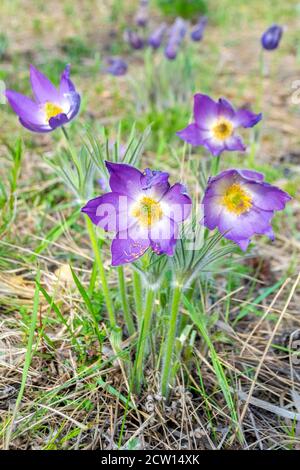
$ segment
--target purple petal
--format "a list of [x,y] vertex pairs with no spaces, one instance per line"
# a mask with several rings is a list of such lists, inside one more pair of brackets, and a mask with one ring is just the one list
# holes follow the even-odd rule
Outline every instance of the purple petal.
[[253,170],[241,169],[238,169],[234,170],[228,170],[232,172],[237,172],[242,178],[247,179],[253,182],[263,182],[264,180],[264,174],[257,172]]
[[229,139],[226,139],[225,144],[226,150],[231,151],[245,151],[246,149],[246,147],[241,139],[242,138],[236,135],[232,135]]
[[253,199],[255,206],[267,211],[282,210],[284,209],[287,202],[292,199],[287,193],[278,188],[267,183],[253,183],[249,182],[244,185],[249,191]]
[[136,223],[136,219],[130,216],[130,206],[135,202],[126,196],[113,192],[111,192],[91,200],[80,210],[85,213],[86,213],[94,224],[102,228],[106,231],[113,231],[117,232],[127,230],[127,228]]
[[63,98],[65,94],[76,92],[75,86],[74,85],[70,78],[70,64],[68,64],[63,72],[61,76],[59,89],[60,97]]
[[208,96],[203,94],[195,94],[194,97],[194,116],[196,124],[202,129],[206,129],[206,130],[210,129],[211,124],[218,116],[218,104],[214,101]]
[[49,124],[50,126],[53,130],[67,123],[69,120],[66,114],[65,113],[61,113],[51,118],[50,117]]
[[153,250],[156,254],[166,254],[169,256],[173,255],[178,236],[178,227],[176,223],[168,217],[164,217],[152,227],[149,232],[149,237],[151,242],[151,246]]
[[199,128],[197,124],[193,123],[192,123],[182,130],[177,132],[176,134],[183,140],[194,146],[204,145],[205,140],[209,138],[211,136],[210,135],[209,131],[205,130]]
[[226,146],[225,141],[223,142],[213,138],[210,138],[205,141],[203,145],[211,152],[213,156],[219,156],[225,149],[226,151]]
[[262,118],[262,113],[256,114],[246,109],[239,109],[236,113],[234,119],[233,118],[233,123],[235,127],[242,127],[247,128],[255,126]]
[[48,125],[42,124],[35,124],[27,121],[21,118],[19,118],[20,123],[26,128],[31,131],[33,132],[40,133],[46,133],[55,130]]
[[32,88],[33,93],[37,102],[44,103],[48,101],[55,103],[59,103],[59,92],[48,78],[32,65],[30,65],[30,76]]
[[113,241],[111,246],[112,262],[112,266],[117,266],[133,262],[140,258],[150,246],[150,242],[148,238],[140,239],[135,239],[131,238],[128,232],[124,231],[117,234],[116,238]]
[[176,222],[181,222],[188,218],[191,212],[192,202],[186,191],[186,189],[181,183],[177,183],[170,188],[170,189],[163,197],[161,202],[162,204],[164,214]]
[[169,190],[170,186],[168,181],[169,173],[165,172],[158,171],[147,168],[144,173],[141,179],[141,184],[143,191],[147,191],[154,195],[152,196],[159,199]]
[[5,94],[8,101],[10,105],[14,111],[22,120],[35,125],[42,125],[40,126],[46,125],[45,114],[42,110],[40,106],[26,96],[14,91],[10,90],[6,90]]
[[106,161],[106,166],[109,172],[110,176],[109,184],[112,191],[127,195],[134,199],[141,194],[142,190],[141,181],[143,174],[138,170],[130,165],[118,163],[114,163]]
[[226,118],[230,120],[234,117],[235,113],[235,111],[233,107],[230,102],[223,98],[220,98],[217,105],[218,109],[218,116],[221,117],[221,116]]

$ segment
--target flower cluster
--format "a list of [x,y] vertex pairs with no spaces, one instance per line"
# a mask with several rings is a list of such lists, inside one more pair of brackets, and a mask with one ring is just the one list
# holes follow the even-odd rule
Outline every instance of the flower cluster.
[[[109,182],[111,191],[89,201],[83,209],[93,223],[107,231],[113,231],[116,235],[111,245],[112,265],[116,266],[137,260],[150,248],[158,255],[165,254],[172,257],[179,234],[179,225],[187,219],[191,211],[192,202],[185,187],[180,182],[170,186],[168,173],[146,169],[143,173],[129,164],[105,162],[110,177]],[[262,174],[251,170],[229,169],[209,179],[202,202],[204,213],[204,225],[210,230],[218,229],[224,237],[238,244],[242,250],[246,250],[254,234],[265,235],[274,240],[271,222],[275,212],[284,209],[287,202],[291,199],[289,195],[280,189],[265,182]],[[49,132],[69,122],[79,111],[80,97],[70,79],[70,67],[67,66],[61,77],[59,90],[40,72],[31,65],[30,72],[34,101],[14,91],[6,90],[6,96],[11,106],[18,116],[22,125],[33,132]],[[178,133],[179,137],[194,146],[204,146],[214,156],[218,156],[224,151],[245,151],[246,148],[240,136],[236,134],[236,129],[253,127],[261,120],[262,116],[244,108],[236,110],[224,97],[216,102],[207,95],[197,94],[194,97],[194,122]],[[174,42],[174,47],[184,35],[183,23],[177,23]],[[112,62],[111,66],[117,68],[122,74],[122,65]]]

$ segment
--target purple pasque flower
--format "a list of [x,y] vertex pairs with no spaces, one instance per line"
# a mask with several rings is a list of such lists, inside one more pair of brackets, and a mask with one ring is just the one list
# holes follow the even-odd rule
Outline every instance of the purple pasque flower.
[[167,29],[167,25],[166,23],[162,23],[154,30],[148,39],[148,45],[152,47],[153,49],[157,49],[160,47]]
[[20,123],[26,128],[33,132],[43,133],[50,132],[72,120],[77,114],[80,107],[80,96],[77,92],[73,83],[70,79],[70,65],[67,65],[61,76],[59,88],[57,89],[48,78],[32,65],[30,65],[30,77],[34,100],[31,99],[15,91],[10,90],[6,90],[6,97],[11,107],[19,117]]
[[261,43],[264,49],[268,50],[272,50],[276,49],[279,45],[283,33],[283,29],[281,26],[274,24],[266,30],[263,34],[261,38]]
[[128,69],[128,66],[126,62],[122,59],[118,57],[111,57],[107,59],[108,67],[106,68],[106,72],[112,75],[117,76],[122,76],[126,74]]
[[189,216],[191,209],[191,200],[182,184],[177,183],[172,186],[168,183],[169,173],[147,169],[143,173],[134,167],[126,164],[106,162],[106,166],[110,175],[110,192],[91,200],[82,208],[82,212],[86,213],[94,224],[101,227],[106,231],[113,231],[117,233],[111,245],[112,265],[116,266],[135,261],[145,253],[148,247],[158,254],[173,255],[178,235],[178,224],[183,221]]
[[262,114],[255,114],[249,110],[245,109],[240,109],[236,111],[228,101],[223,98],[221,98],[216,102],[206,95],[197,93],[194,97],[194,122],[182,130],[176,133],[180,138],[193,146],[203,146],[211,152],[213,156],[218,156],[224,151],[245,151],[246,148],[240,136],[235,133],[236,129],[240,127],[246,128],[255,126],[262,118]]
[[135,17],[135,22],[137,25],[138,26],[142,27],[146,27],[148,22],[149,16],[148,7],[149,5],[148,4],[149,2],[145,0],[141,0],[140,2],[140,6]]
[[132,30],[126,30],[124,34],[125,39],[128,43],[133,49],[138,50],[143,48],[145,44],[143,38],[139,36],[139,34]]
[[168,42],[165,49],[165,57],[170,60],[174,60],[176,57],[179,50],[181,44],[186,34],[187,30],[187,24],[182,18],[178,17],[173,24],[170,31]]
[[229,169],[222,172],[215,177],[209,179],[202,203],[204,210],[204,225],[211,230],[218,228],[224,235],[224,237],[238,244],[242,250],[246,250],[250,242],[251,237],[256,234],[267,235],[272,241],[274,238],[271,222],[275,212],[284,209],[286,204],[291,198],[288,194],[275,186],[264,182],[264,175],[260,173],[250,170]]
[[202,40],[204,31],[207,24],[207,17],[201,17],[198,22],[197,24],[192,31],[190,36],[193,41],[197,42]]

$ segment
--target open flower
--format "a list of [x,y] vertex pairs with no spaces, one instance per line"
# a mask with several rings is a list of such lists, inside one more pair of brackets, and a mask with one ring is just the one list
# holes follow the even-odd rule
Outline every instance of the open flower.
[[121,265],[135,261],[145,253],[150,246],[155,253],[173,255],[178,235],[178,223],[182,222],[189,216],[191,209],[191,200],[182,184],[177,183],[172,186],[168,183],[169,174],[165,172],[155,171],[148,169],[143,173],[132,166],[126,164],[105,162],[110,175],[110,192],[89,201],[81,211],[88,215],[94,224],[101,227],[106,231],[116,231],[116,236],[112,242],[111,249],[113,266]]
[[242,127],[246,128],[252,127],[261,120],[262,114],[255,114],[249,110],[245,109],[240,109],[236,111],[228,101],[221,97],[217,103],[207,95],[199,94],[194,95],[194,122],[182,130],[176,133],[180,138],[194,146],[203,146],[209,150],[214,156],[218,156],[224,151],[245,151],[246,148],[241,138],[235,132],[237,128]]
[[263,34],[261,38],[261,43],[264,49],[268,50],[272,50],[276,49],[279,45],[283,32],[283,30],[281,26],[274,24],[266,30]]
[[204,210],[204,225],[211,230],[218,228],[220,232],[224,233],[224,237],[238,244],[242,250],[246,250],[252,236],[256,234],[267,235],[271,240],[275,240],[271,224],[271,220],[274,215],[275,211],[279,211],[284,209],[286,204],[291,198],[287,193],[276,187],[264,182],[264,175],[255,171],[247,170],[230,169],[222,172],[215,177],[209,179],[207,188],[202,202]]
[[50,132],[72,120],[78,113],[80,106],[80,95],[76,92],[75,87],[70,78],[70,65],[67,65],[61,76],[59,89],[56,88],[49,79],[33,66],[31,64],[30,73],[31,85],[35,100],[33,100],[15,91],[10,90],[6,90],[6,96],[9,103],[12,108],[19,117],[20,123],[26,128],[33,132],[43,133]]

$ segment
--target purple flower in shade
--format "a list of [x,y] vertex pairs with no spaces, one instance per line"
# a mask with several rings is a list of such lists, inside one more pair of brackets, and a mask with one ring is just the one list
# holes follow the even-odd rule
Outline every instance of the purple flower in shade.
[[6,96],[9,103],[12,108],[19,117],[20,123],[26,128],[33,132],[43,133],[50,132],[72,120],[78,113],[80,106],[80,95],[77,93],[74,85],[70,79],[70,65],[67,65],[61,76],[59,90],[54,86],[49,79],[33,66],[31,64],[30,69],[30,76],[32,89],[35,101],[17,92],[10,90],[6,90]]
[[105,162],[110,176],[110,192],[89,201],[82,211],[88,215],[93,223],[107,231],[113,231],[117,233],[111,245],[112,265],[115,266],[135,261],[145,253],[148,247],[158,254],[173,255],[178,235],[178,223],[182,222],[189,216],[191,209],[191,200],[182,184],[177,183],[172,186],[168,183],[169,174],[164,172],[148,170],[143,173],[128,164]]
[[173,25],[170,31],[168,42],[165,49],[165,54],[166,58],[170,60],[174,60],[176,58],[178,51],[187,31],[187,24],[182,18],[178,17],[173,24]]
[[138,50],[143,48],[144,46],[144,40],[134,31],[130,30],[126,30],[124,35],[125,39],[133,49]]
[[162,42],[167,29],[167,27],[166,23],[163,23],[159,25],[158,28],[153,31],[148,40],[148,45],[152,47],[154,49],[158,49],[160,46]]
[[203,146],[209,150],[214,156],[218,156],[224,151],[245,151],[245,147],[242,140],[235,132],[237,128],[242,127],[246,128],[255,126],[262,118],[262,114],[255,114],[246,109],[240,109],[236,111],[228,101],[222,98],[215,102],[209,96],[197,93],[194,97],[194,122],[176,134],[183,140],[189,143],[193,146]]
[[126,74],[128,69],[128,65],[127,64],[123,59],[116,57],[112,57],[107,59],[108,65],[107,69],[106,67],[106,72],[112,75],[117,76],[122,76]]
[[207,24],[207,17],[201,17],[191,33],[191,39],[196,42],[200,41],[202,40],[204,31]]
[[271,240],[275,240],[272,228],[271,221],[275,211],[279,211],[284,209],[286,204],[291,198],[287,193],[276,187],[264,182],[264,174],[249,170],[230,169],[222,172],[215,177],[209,179],[202,203],[204,210],[204,225],[211,230],[218,228],[220,232],[224,233],[224,237],[238,244],[242,250],[246,250],[252,236],[256,234],[267,235]]
[[265,31],[261,38],[261,43],[264,49],[269,50],[273,50],[277,48],[280,42],[283,32],[283,30],[281,26],[274,24]]

